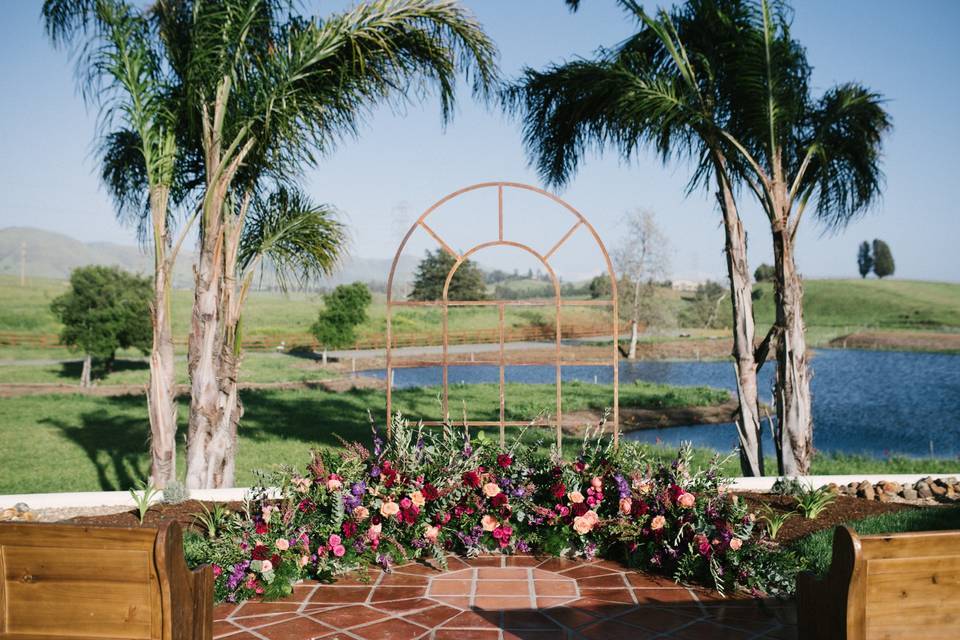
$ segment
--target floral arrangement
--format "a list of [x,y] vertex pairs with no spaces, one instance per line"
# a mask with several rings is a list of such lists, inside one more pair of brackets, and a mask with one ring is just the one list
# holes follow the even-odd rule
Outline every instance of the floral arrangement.
[[190,533],[185,542],[190,562],[213,564],[217,598],[233,602],[255,597],[276,598],[289,594],[295,581],[307,577],[328,580],[348,571],[365,571],[376,565],[387,571],[394,564],[427,557],[444,566],[448,552],[470,556],[494,552],[591,558],[601,556],[618,559],[638,568],[662,572],[679,581],[705,583],[721,591],[744,588],[773,593],[788,587],[792,580],[772,578],[770,548],[753,534],[754,517],[736,497],[726,493],[715,462],[703,472],[690,469],[690,449],[682,449],[671,466],[650,467],[639,444],[622,443],[615,450],[601,427],[585,437],[576,457],[566,461],[555,447],[546,455],[542,447],[518,437],[510,447],[501,448],[480,432],[472,440],[466,430],[413,428],[397,415],[388,443],[374,433],[372,451],[357,443],[344,443],[344,450],[315,452],[304,472],[285,469],[265,477],[241,511],[227,517],[205,537]]

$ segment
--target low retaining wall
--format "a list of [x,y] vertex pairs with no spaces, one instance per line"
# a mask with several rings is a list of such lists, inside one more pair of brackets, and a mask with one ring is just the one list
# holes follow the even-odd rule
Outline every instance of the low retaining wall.
[[[125,491],[110,491],[108,492],[85,492],[22,494],[0,495],[0,510],[11,508],[18,504],[23,503],[34,509],[92,507],[114,506],[134,508],[135,504],[129,492]],[[833,483],[840,486],[846,485],[851,482],[861,483],[865,480],[873,484],[885,481],[895,482],[902,485],[915,483],[924,478],[945,478],[953,476],[960,476],[960,468],[956,472],[940,474],[850,475],[825,475],[805,476],[800,479],[805,483],[817,487]],[[242,501],[246,496],[250,488],[231,488],[227,489],[197,490],[190,492],[190,499],[206,501]],[[768,492],[779,478],[774,476],[746,477],[734,478],[730,486],[734,490],[747,491]]]

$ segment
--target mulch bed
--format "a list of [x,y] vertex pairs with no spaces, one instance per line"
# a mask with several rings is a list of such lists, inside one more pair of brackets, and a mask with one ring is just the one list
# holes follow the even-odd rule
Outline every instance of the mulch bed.
[[[910,509],[927,508],[922,506],[902,503],[879,502],[845,496],[839,496],[814,520],[805,518],[798,512],[784,523],[777,536],[777,542],[782,545],[786,545],[798,539],[821,530],[830,529],[847,522],[880,514]],[[739,497],[747,501],[752,511],[759,514],[762,506],[767,505],[779,512],[796,511],[797,501],[792,497],[750,492],[738,492]]]
[[[66,520],[70,523],[99,526],[156,528],[163,522],[174,520],[178,522],[183,529],[193,528],[198,530],[195,514],[203,513],[202,504],[211,510],[215,503],[191,500],[176,504],[160,504],[152,506],[146,514],[142,526],[139,521],[139,512],[134,509],[129,511],[105,515],[79,516]],[[225,505],[232,511],[237,511],[243,508],[243,502],[230,502]]]

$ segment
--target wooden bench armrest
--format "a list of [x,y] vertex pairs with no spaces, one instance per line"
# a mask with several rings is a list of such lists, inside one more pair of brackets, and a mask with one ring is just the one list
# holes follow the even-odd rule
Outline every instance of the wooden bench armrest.
[[191,571],[188,567],[183,552],[182,530],[174,520],[161,525],[157,538],[155,554],[165,608],[172,615],[164,621],[164,638],[171,640],[212,640],[213,604],[213,568],[206,564]]
[[848,527],[837,527],[834,532],[832,560],[829,570],[823,579],[818,579],[812,572],[803,572],[797,576],[797,615],[799,638],[815,640],[839,640],[847,638],[847,622],[849,587],[852,578],[855,571],[860,549],[860,541],[855,532]]

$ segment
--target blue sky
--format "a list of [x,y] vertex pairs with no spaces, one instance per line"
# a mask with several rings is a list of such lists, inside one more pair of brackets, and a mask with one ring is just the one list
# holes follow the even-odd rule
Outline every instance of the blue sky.
[[[954,30],[960,19],[960,1],[936,0],[914,3],[885,0],[797,0],[793,32],[807,46],[817,93],[839,81],[858,80],[885,95],[896,126],[885,147],[886,186],[882,203],[841,233],[825,235],[812,217],[805,220],[798,243],[799,269],[809,277],[856,276],[855,248],[863,239],[884,238],[892,245],[899,277],[960,281],[960,264],[954,244],[960,235],[955,154],[960,147],[960,41]],[[359,139],[348,141],[304,176],[307,190],[317,200],[336,204],[351,228],[353,254],[364,257],[388,257],[393,255],[401,230],[434,201],[465,184],[498,179],[541,184],[524,156],[517,123],[462,94],[454,122],[442,128],[436,99],[401,110],[378,109],[368,120]],[[86,109],[75,90],[73,68],[64,52],[52,50],[41,31],[38,0],[7,3],[0,35],[0,226],[33,226],[62,232],[85,241],[135,242],[132,230],[115,223],[111,206],[96,178],[96,158],[92,155],[95,113]],[[560,195],[584,213],[611,247],[616,245],[623,213],[639,207],[654,210],[670,242],[674,277],[722,277],[724,269],[720,220],[708,193],[683,194],[689,166],[663,166],[647,153],[627,165],[608,154],[589,157],[576,177]],[[503,74],[512,78],[523,65],[535,66],[589,54],[599,45],[613,45],[633,30],[613,0],[585,0],[579,14],[569,14],[561,0],[465,0],[500,48]],[[744,204],[752,266],[772,258],[765,222],[754,205]],[[543,232],[544,220],[519,210],[514,227],[518,235],[535,238]],[[596,263],[572,258],[563,275],[569,279],[587,274]],[[316,1],[321,13],[349,6],[345,1]],[[452,228],[469,229],[469,218],[451,219]],[[496,265],[493,255],[480,260]]]

